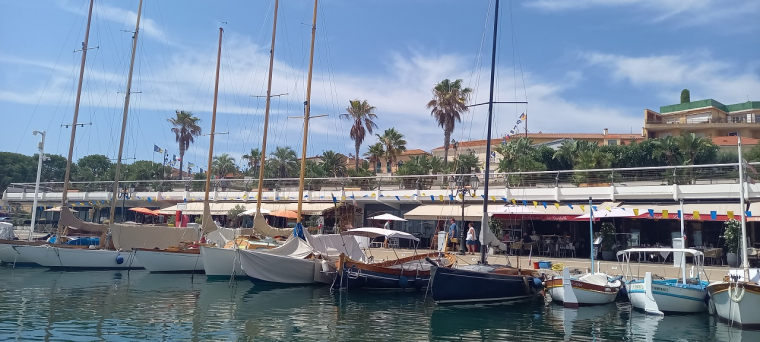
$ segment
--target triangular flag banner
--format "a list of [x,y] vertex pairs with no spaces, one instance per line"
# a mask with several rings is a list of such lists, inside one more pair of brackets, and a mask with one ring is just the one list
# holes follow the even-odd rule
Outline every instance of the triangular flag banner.
[[337,203],[337,198],[333,195],[332,197],[333,203]]
[[746,213],[745,213],[747,217],[752,217],[752,212],[750,211],[746,211]]
[[458,197],[462,200],[464,200],[464,194],[460,194]]
[[585,206],[584,205],[580,205],[580,208],[582,212],[585,212]]
[[597,211],[597,207],[595,206],[593,206],[591,207],[593,211]]
[[423,196],[428,196],[424,193],[420,194]]
[[727,211],[727,217],[730,219],[734,219],[734,212],[732,211]]
[[443,195],[439,195],[439,199],[442,203],[444,200],[444,196]]
[[432,202],[435,202],[435,199],[433,195],[430,195],[430,198]]
[[515,199],[511,199],[512,204],[515,205],[516,205],[516,200]]
[[547,203],[546,202],[542,202],[543,207],[546,209],[547,207]]
[[716,220],[717,218],[717,211],[712,211],[710,212],[711,218],[712,220]]
[[699,211],[694,211],[693,214],[693,218],[696,220],[700,220],[700,215]]
[[374,197],[377,195],[374,193],[372,193],[371,196]]
[[653,219],[654,215],[654,209],[648,209],[648,212],[651,218],[652,217]]
[[662,217],[665,218],[669,218],[669,214],[668,210],[662,210]]
[[638,217],[639,213],[639,209],[634,208],[633,210],[634,216]]
[[507,198],[506,197],[502,197],[502,200],[506,203],[507,202]]
[[379,194],[379,197],[386,197],[382,194]]
[[527,206],[527,201],[525,200],[522,201],[523,206]]
[[341,199],[341,201],[345,201],[346,200],[346,196],[342,196]]
[[455,200],[454,199],[453,195],[449,195],[450,202],[451,201]]
[[680,220],[681,217],[681,213],[682,215],[681,210],[678,210],[677,212],[677,216]]
[[400,200],[399,196],[395,196],[395,198],[398,200],[396,201],[400,201]]
[[537,207],[538,203],[537,201],[533,201],[534,208],[535,207]]
[[554,203],[554,204],[557,209],[558,210],[559,210],[560,204],[561,203]]
[[572,211],[574,209],[572,205],[571,204],[567,204],[567,205]]
[[494,201],[496,201],[495,196],[491,196],[492,201],[496,202]]

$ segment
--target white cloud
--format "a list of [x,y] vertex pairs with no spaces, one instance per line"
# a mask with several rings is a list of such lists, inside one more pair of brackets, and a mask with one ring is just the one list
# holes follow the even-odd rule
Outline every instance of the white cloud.
[[747,101],[747,96],[753,99],[760,98],[760,74],[755,70],[743,70],[723,61],[712,59],[707,53],[701,52],[678,55],[662,55],[635,57],[593,52],[582,55],[591,65],[602,67],[609,70],[614,80],[629,82],[635,86],[642,87],[649,87],[666,101],[677,98],[679,92],[684,88],[690,89],[693,99],[713,98],[723,103],[735,103]]
[[[124,29],[133,31],[137,18],[137,13],[134,11],[107,5],[107,4],[96,2],[93,6],[93,16],[97,17],[119,24],[124,25]],[[157,23],[152,19],[146,17],[144,13],[141,16],[140,29],[140,33],[163,42],[168,40],[164,32],[159,28]],[[65,0],[57,2],[61,8],[67,11],[86,17],[87,15],[88,6],[81,6],[81,3],[70,3]]]

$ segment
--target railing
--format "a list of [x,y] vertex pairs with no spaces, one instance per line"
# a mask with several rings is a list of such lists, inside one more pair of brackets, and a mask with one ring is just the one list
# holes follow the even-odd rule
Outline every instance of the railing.
[[[493,188],[527,188],[625,186],[641,185],[732,184],[738,183],[738,163],[723,164],[650,167],[611,169],[571,170],[513,173],[491,173],[488,185]],[[477,174],[455,174],[329,178],[306,178],[305,190],[317,191],[328,190],[391,190],[401,189],[412,190],[449,189],[450,178],[465,177],[468,184],[470,177],[478,177],[482,189],[483,173]],[[205,191],[205,180],[141,180],[120,182],[120,187],[132,187],[136,191]],[[258,187],[258,179],[215,179],[211,181],[211,190],[224,191],[255,191]],[[294,178],[264,179],[263,186],[264,191],[297,191],[300,179]],[[113,181],[94,181],[92,182],[71,182],[71,191],[88,192],[110,192],[113,187]],[[35,183],[10,183],[7,193],[33,192]],[[41,182],[40,187],[41,192],[62,192],[62,182]],[[754,166],[760,163],[749,163]]]

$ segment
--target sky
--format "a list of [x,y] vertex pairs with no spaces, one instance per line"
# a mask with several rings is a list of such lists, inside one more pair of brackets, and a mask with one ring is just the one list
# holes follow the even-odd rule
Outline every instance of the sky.
[[[493,137],[505,136],[521,113],[527,113],[529,133],[600,133],[607,127],[611,133],[642,133],[643,109],[678,103],[681,89],[690,88],[692,100],[710,98],[728,104],[760,99],[760,2],[752,0],[501,0],[499,15],[495,101],[528,101],[528,105],[499,104],[494,109]],[[473,104],[488,101],[494,0],[320,0],[318,11],[310,114],[328,116],[310,120],[308,156],[315,156],[328,149],[345,154],[354,153],[354,143],[349,137],[350,122],[339,118],[352,99],[366,100],[376,108],[378,133],[392,126],[406,136],[407,148],[429,150],[443,145],[443,133],[426,108],[433,86],[443,79],[462,79],[464,85],[473,89]],[[153,150],[154,144],[178,155],[178,148],[168,122],[176,110],[192,111],[199,119],[204,134],[210,131],[219,26],[224,29],[216,126],[216,134],[214,155],[227,153],[237,159],[262,144],[265,103],[274,0],[241,1],[170,1],[144,0],[124,149],[124,160],[162,160]],[[72,122],[81,56],[89,2],[82,0],[4,1],[0,24],[0,121],[3,127],[0,151],[35,154],[39,136],[32,136],[32,130],[46,130],[46,153],[67,155],[71,129],[61,126]],[[139,0],[95,0],[78,122],[89,124],[77,129],[73,159],[95,153],[117,158],[128,67]],[[304,115],[313,1],[281,0],[278,12],[272,94],[288,94],[271,99],[267,152],[286,145],[301,153],[302,121],[293,117]],[[487,106],[478,106],[466,113],[451,137],[460,141],[486,138]],[[208,158],[209,136],[199,136],[184,159],[202,168]],[[361,153],[377,138],[368,134]]]

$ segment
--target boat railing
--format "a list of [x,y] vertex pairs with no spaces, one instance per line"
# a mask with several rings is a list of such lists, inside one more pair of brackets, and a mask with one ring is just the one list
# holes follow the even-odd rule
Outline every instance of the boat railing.
[[[689,278],[693,278],[702,279],[703,275],[705,280],[709,282],[709,278],[704,266],[704,253],[695,249],[687,248],[683,249],[675,248],[634,248],[616,252],[617,259],[620,263],[623,276],[626,281],[637,279],[642,279],[645,277],[641,274],[642,262],[642,253],[645,259],[647,253],[659,253],[666,252],[675,254],[680,253],[689,254],[693,257],[692,268],[689,272]],[[635,277],[631,264],[631,255],[638,254],[636,272]],[[686,269],[686,262],[684,256],[684,264],[680,267]],[[654,264],[646,263],[650,267]]]

